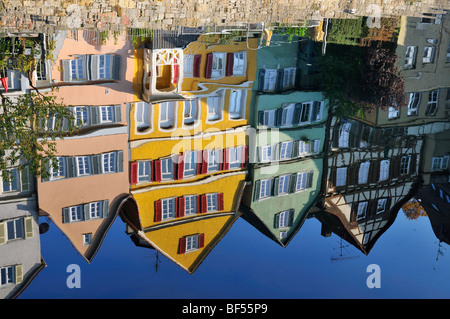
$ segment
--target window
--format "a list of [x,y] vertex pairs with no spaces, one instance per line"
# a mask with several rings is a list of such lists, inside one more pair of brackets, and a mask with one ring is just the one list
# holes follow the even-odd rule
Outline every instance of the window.
[[195,175],[197,170],[197,152],[193,151],[189,151],[185,153],[184,158],[184,170],[183,177],[190,177]]
[[389,167],[390,161],[388,160],[382,160],[380,163],[380,170],[379,181],[387,180],[389,173]]
[[450,156],[448,155],[446,156],[438,157],[434,157],[432,158],[432,162],[431,171],[435,171],[439,170],[446,169],[448,168],[449,160]]
[[197,195],[186,195],[188,196],[184,196],[184,202],[185,206],[184,211],[185,215],[189,215],[196,214],[197,210]]
[[348,123],[344,123],[340,126],[339,133],[339,147],[348,147],[349,145],[349,137],[350,135],[351,123],[346,122]]
[[75,125],[78,126],[82,126],[87,124],[89,120],[89,108],[86,106],[77,106],[79,107],[74,107],[73,109],[75,120]]
[[260,191],[259,198],[266,198],[271,196],[272,180],[273,179],[266,179],[260,181]]
[[226,53],[222,52],[213,52],[212,70],[211,74],[211,78],[213,79],[217,79],[223,77],[225,73],[226,57]]
[[[60,178],[64,178],[66,174],[66,165],[65,158],[63,157],[57,157],[54,159],[55,163],[52,163],[51,164],[49,168],[50,179],[53,180],[59,179]],[[55,168],[53,165],[54,164],[57,166]]]
[[16,277],[15,266],[9,266],[5,267],[1,267],[0,270],[0,286],[3,285],[10,284],[14,284],[16,280]]
[[168,129],[173,127],[174,125],[174,121],[176,112],[176,108],[177,102],[172,101],[170,102],[163,102],[159,104],[160,108],[160,119],[159,124],[160,128],[164,129]]
[[405,60],[404,69],[415,69],[417,50],[417,46],[408,46],[406,52],[405,56]]
[[409,94],[408,112],[408,116],[418,115],[418,109],[421,97],[421,92],[413,92]]
[[300,140],[299,143],[299,148],[298,152],[299,156],[303,156],[311,154],[310,153],[310,144],[309,142]]
[[161,179],[164,180],[172,180],[174,177],[174,162],[172,157],[168,157],[168,158],[161,159]]
[[221,90],[216,93],[216,95],[207,97],[207,120],[212,121],[220,120],[222,118],[223,100],[223,95],[222,90]]
[[447,48],[446,59],[446,63],[449,63],[450,61],[450,41],[449,44]]
[[411,156],[409,154],[408,156],[404,156],[401,158],[400,167],[400,174],[404,175],[409,173],[410,169]]
[[175,198],[166,198],[168,199],[163,199],[161,200],[161,204],[162,220],[166,220],[170,219],[175,218]]
[[242,146],[239,147],[231,148],[228,149],[228,159],[229,167],[230,169],[241,168],[241,164],[243,163],[243,155],[244,147]]
[[184,102],[184,124],[186,125],[190,125],[195,123],[198,119],[198,113],[199,109],[198,106],[199,100],[197,99],[193,99],[185,101]]
[[116,172],[116,152],[112,152],[110,153],[106,153],[102,154],[102,172],[105,173],[112,173]]
[[24,239],[25,237],[24,219],[23,218],[20,218],[16,219],[7,221],[6,225],[7,227],[7,237],[8,241],[11,240],[20,239]]
[[289,222],[290,222],[292,211],[290,210],[286,210],[279,213],[278,224],[278,228],[286,228],[290,226]]
[[368,160],[367,162],[363,162],[360,164],[358,176],[358,184],[364,184],[368,182],[368,175],[369,171],[370,163]]
[[185,54],[183,57],[184,61],[183,66],[183,76],[186,77],[193,77],[193,71],[194,59],[194,55],[189,54]]
[[259,79],[263,81],[262,87],[262,91],[268,92],[269,91],[275,91],[277,76],[277,70],[275,69],[265,69],[264,75],[263,79]]
[[87,234],[83,234],[83,245],[86,246],[91,245],[92,241],[92,233],[85,233]]
[[136,126],[138,130],[144,130],[150,128],[150,106],[148,103],[144,102],[139,102],[135,104],[135,110]]
[[108,79],[112,78],[112,56],[110,55],[98,55],[98,71],[99,79]]
[[259,113],[260,118],[259,119],[259,124],[263,126],[270,127],[275,127],[276,125],[276,111],[274,108],[273,110],[269,110],[261,111]]
[[311,110],[312,106],[312,102],[308,103],[302,103],[300,117],[299,122],[301,123],[310,121]]
[[263,162],[270,162],[272,159],[272,146],[270,145],[260,146],[260,161]]
[[283,175],[279,176],[278,181],[278,187],[277,194],[280,195],[288,194],[289,192],[290,178],[290,174],[286,175]]
[[208,164],[207,171],[209,172],[218,171],[220,167],[220,162],[221,160],[220,155],[221,151],[220,149],[217,149],[213,150],[208,150]]
[[386,198],[380,198],[382,199],[378,199],[377,203],[377,207],[376,214],[379,214],[385,212],[386,208],[387,200]]
[[295,85],[296,72],[296,68],[294,67],[290,67],[292,68],[284,68],[283,77],[283,89],[289,89],[294,87]]
[[71,80],[74,81],[79,80],[83,80],[85,79],[84,72],[84,59],[80,58],[70,60],[70,64]]
[[101,120],[102,123],[109,122],[113,122],[113,115],[114,110],[112,105],[110,106],[100,106]]
[[434,61],[435,47],[427,46],[424,48],[423,63],[425,64],[429,63],[433,63]]
[[244,112],[246,105],[247,94],[247,90],[243,89],[239,90],[231,90],[230,94],[229,109],[229,117],[232,119],[242,119],[244,116]]
[[388,114],[388,118],[390,119],[394,119],[399,117],[400,113],[400,109],[396,107],[389,107]]
[[75,222],[84,220],[83,219],[83,207],[82,205],[79,205],[75,206],[69,207],[69,214],[70,222]]
[[212,194],[206,194],[206,212],[213,212],[218,211],[218,194],[216,193]]
[[138,163],[138,182],[146,182],[151,181],[151,162],[149,161],[141,161],[139,162]]
[[299,191],[306,189],[309,185],[308,184],[308,180],[311,173],[309,172],[299,172],[301,173],[297,173],[297,179],[295,189],[296,192]]
[[439,91],[440,90],[436,89],[429,92],[428,100],[428,104],[427,109],[425,114],[428,115],[435,115],[436,112],[438,107],[438,99]]
[[199,248],[199,244],[198,235],[192,235],[194,236],[189,236],[185,238],[186,242],[186,246],[185,251],[188,252],[196,250]]
[[366,214],[368,202],[360,202],[359,204],[358,202],[357,215],[357,220],[358,220],[362,219],[366,217]]
[[244,76],[246,73],[246,51],[241,51],[243,52],[238,52],[234,53],[233,68],[233,75],[236,76]]
[[347,175],[346,176],[347,171],[347,167],[338,167],[336,171],[336,186],[342,186],[346,185],[346,181]]
[[102,211],[103,207],[102,206],[102,201],[96,201],[98,202],[93,202],[89,203],[89,215],[90,219],[100,218],[102,215]]
[[318,138],[317,140],[313,140],[311,143],[313,146],[312,153],[315,154],[319,153],[320,151],[320,141]]
[[89,175],[91,174],[91,164],[89,156],[83,156],[81,157],[76,157],[77,167],[77,174],[78,176]]
[[280,231],[280,235],[279,233],[280,239],[283,239],[287,237],[287,231]]
[[9,180],[3,180],[3,192],[7,192],[18,191],[20,190],[19,171],[17,168],[14,168],[9,170],[11,174]]
[[281,143],[280,152],[280,160],[289,159],[292,157],[293,141],[287,141]]
[[294,123],[294,117],[295,105],[294,103],[290,103],[282,108],[281,126],[292,126]]

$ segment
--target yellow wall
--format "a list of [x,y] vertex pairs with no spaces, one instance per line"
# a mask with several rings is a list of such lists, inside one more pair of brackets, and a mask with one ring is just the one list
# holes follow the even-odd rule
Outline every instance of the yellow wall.
[[[217,235],[226,230],[227,223],[232,220],[234,216],[230,215],[220,216],[212,218],[200,220],[169,227],[167,227],[145,233],[145,235],[155,246],[167,256],[172,259],[183,267],[189,270],[197,260],[204,249],[208,247]],[[183,254],[178,254],[179,239],[185,236],[190,235],[198,234],[200,233],[204,233],[204,248]]]
[[218,213],[208,213],[196,214],[160,222],[154,222],[154,202],[164,198],[177,197],[185,195],[203,194],[210,193],[224,193],[224,208],[223,212],[235,211],[238,200],[240,190],[245,179],[246,172],[244,171],[235,174],[224,174],[218,178],[205,183],[200,182],[190,183],[185,183],[178,185],[169,185],[162,187],[151,188],[147,191],[141,192],[134,192],[133,195],[138,206],[142,228],[150,227],[156,224],[162,224],[183,219],[191,219],[194,217],[205,216]]

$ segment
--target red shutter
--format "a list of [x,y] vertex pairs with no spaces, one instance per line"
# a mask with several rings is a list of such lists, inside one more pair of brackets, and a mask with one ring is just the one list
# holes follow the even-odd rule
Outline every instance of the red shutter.
[[224,195],[223,193],[219,193],[218,196],[218,209],[219,211],[223,211],[224,209]]
[[201,174],[202,170],[202,164],[203,150],[202,152],[201,150],[197,152],[197,175]]
[[201,209],[201,196],[199,195],[196,196],[197,208],[197,213],[201,213],[202,212]]
[[245,145],[243,148],[242,160],[241,164],[241,168],[244,168],[245,167],[247,162],[248,162],[248,145]]
[[224,148],[223,155],[223,170],[229,170],[229,150],[227,147],[225,150]]
[[200,208],[201,206],[200,213],[206,213],[207,209],[207,205],[206,194],[202,194],[204,195],[200,195],[200,199],[201,203]]
[[180,254],[184,254],[186,251],[186,239],[184,238],[180,238],[179,240],[179,244],[178,253]]
[[207,56],[205,71],[205,78],[206,78],[210,79],[212,74],[213,55],[212,53],[208,53]]
[[219,154],[219,170],[223,170],[224,169],[224,165],[223,154],[224,153],[223,149],[220,149]]
[[205,150],[201,153],[203,154],[202,159],[202,165],[201,172],[202,174],[206,174],[208,169],[208,150]]
[[177,217],[184,217],[185,213],[185,199],[182,195],[181,197],[177,197]]
[[198,235],[198,248],[203,248],[204,246],[204,233],[202,233]]
[[185,156],[184,154],[180,154],[178,157],[177,170],[177,178],[178,180],[183,179],[184,175],[184,160]]
[[173,84],[177,84],[178,83],[179,75],[179,65],[177,64],[177,60],[175,57],[174,61],[175,65],[174,63],[173,70],[174,73],[173,78]]
[[138,162],[133,162],[131,163],[130,164],[130,184],[132,185],[136,185],[138,181]]
[[227,53],[227,57],[226,72],[226,76],[231,76],[233,75],[234,57],[234,53]]
[[160,200],[158,200],[154,202],[154,210],[155,208],[154,217],[154,221],[156,222],[160,222],[162,218],[162,204]]
[[157,182],[161,181],[161,162],[160,160],[156,160],[154,161],[153,162],[153,181]]
[[193,69],[193,77],[200,77],[200,72],[201,60],[202,56],[199,54],[194,56]]

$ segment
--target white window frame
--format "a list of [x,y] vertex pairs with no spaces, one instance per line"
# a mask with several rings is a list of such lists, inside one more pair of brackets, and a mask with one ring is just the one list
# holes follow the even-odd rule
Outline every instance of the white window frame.
[[271,197],[271,191],[273,180],[271,179],[263,179],[261,180],[260,181],[260,190],[259,199],[262,199]]
[[77,176],[85,176],[90,175],[92,174],[92,170],[90,158],[89,156],[78,156],[74,158],[76,159],[77,172]]
[[198,122],[200,109],[199,106],[199,101],[198,97],[193,99],[185,100],[183,103],[183,109],[184,107],[183,116],[184,116],[183,120],[183,124],[186,125],[193,125]]
[[96,219],[101,218],[102,214],[103,206],[103,202],[101,201],[97,201],[95,202],[91,202],[87,205],[89,205],[89,213],[90,219]]
[[377,202],[377,207],[376,214],[378,214],[382,213],[386,211],[387,198],[379,198]]
[[2,191],[3,193],[10,192],[15,192],[20,191],[20,173],[18,169],[19,168],[11,168],[13,169],[8,169],[8,171],[11,171],[11,177],[9,181],[7,180],[3,180],[2,185]]
[[357,212],[357,220],[360,220],[365,218],[366,216],[368,204],[368,202],[366,201],[362,202],[360,202],[358,203]]
[[58,161],[58,169],[55,169],[52,164],[50,162],[49,171],[50,180],[55,180],[60,179],[65,177],[66,173],[66,165],[65,158],[63,157],[57,157],[53,160]]
[[293,150],[293,141],[283,141],[285,142],[281,142],[280,149],[280,160],[284,160],[292,158]]
[[16,219],[8,220],[6,222],[6,237],[8,241],[11,241],[19,239],[25,239],[25,227],[24,218],[14,218]]
[[417,46],[407,46],[405,57],[404,69],[406,70],[415,68],[417,52]]
[[222,160],[220,156],[220,149],[208,149],[207,156],[208,154],[207,165],[207,171],[208,173],[211,172],[219,171],[220,167],[220,161]]
[[349,141],[351,126],[352,124],[348,122],[341,124],[340,128],[339,129],[339,147],[343,147],[344,148],[349,146]]
[[422,64],[429,64],[434,63],[434,58],[436,47],[432,46],[425,46],[424,49],[424,53],[422,62],[424,63]]
[[235,52],[234,54],[233,67],[233,76],[245,76],[246,74],[247,58],[246,51],[242,51],[240,52]]
[[86,233],[82,235],[83,237],[83,246],[88,246],[92,244],[92,233]]
[[211,79],[219,79],[224,77],[225,75],[226,61],[226,52],[213,52],[213,59],[212,64]]
[[176,117],[178,101],[168,101],[167,102],[163,102],[159,103],[159,125],[160,129],[165,130],[174,128],[176,123]]
[[291,214],[291,210],[289,209],[290,210],[281,211],[279,214],[278,224],[278,228],[285,229],[283,228],[288,228],[290,216]]
[[198,153],[195,151],[187,151],[184,155],[184,166],[183,177],[186,178],[191,177],[196,175],[197,169]]
[[234,169],[241,168],[241,165],[243,161],[243,155],[244,147],[242,146],[237,146],[239,147],[229,148],[228,151],[228,157],[229,169]]
[[294,67],[290,67],[288,68],[284,68],[283,77],[283,88],[284,90],[292,88],[295,86],[296,70],[298,70]]
[[69,211],[69,218],[71,223],[74,222],[84,221],[84,216],[83,205],[77,205],[75,206],[68,207]]
[[264,110],[263,117],[263,126],[271,128],[276,126],[276,109],[271,109],[273,110]]
[[108,105],[106,106],[100,106],[100,122],[103,123],[109,123],[113,122],[114,118],[114,108],[112,105]]
[[89,123],[90,114],[89,109],[87,106],[77,106],[72,108],[74,115],[74,125],[77,126],[81,127]]
[[117,153],[115,152],[108,152],[110,153],[105,153],[101,154],[102,163],[101,168],[102,166],[102,173],[106,174],[109,173],[114,173],[116,172],[117,160]]
[[214,95],[208,96],[206,100],[207,108],[207,121],[209,121],[213,122],[221,120],[223,116],[224,94],[223,94],[222,90],[218,90]]
[[138,102],[136,103],[135,104],[135,111],[136,127],[139,128],[151,128],[151,118],[150,120],[151,113],[150,104],[146,102]]
[[282,115],[281,122],[280,126],[285,127],[289,127],[294,125],[294,119],[295,107],[295,103],[291,103],[284,105],[282,108]]
[[360,165],[358,175],[358,184],[366,184],[368,181],[368,177],[370,166],[370,161],[365,161],[367,162],[361,162]]
[[439,89],[437,89],[429,91],[427,107],[426,113],[425,115],[431,116],[436,114],[437,108],[438,110],[439,93]]
[[189,77],[193,77],[193,72],[194,56],[196,55],[190,54],[184,54],[183,57],[183,77],[187,78]]
[[210,194],[206,194],[206,212],[216,212],[219,210],[218,201],[218,193],[208,193]]
[[230,92],[229,107],[228,111],[230,120],[231,119],[242,119],[245,117],[245,113],[247,97],[247,90],[245,89],[231,89]]
[[290,174],[285,174],[287,175],[280,175],[278,179],[278,196],[282,195],[286,195],[289,194],[290,180]]
[[185,253],[198,250],[199,245],[198,234],[194,235],[185,237],[186,241],[186,246]]
[[[16,271],[15,266],[7,266],[3,267],[0,267],[0,287],[9,284],[15,284],[16,282]],[[4,281],[1,279],[3,278],[7,279]]]
[[409,156],[403,156],[401,157],[400,166],[400,174],[404,175],[409,173],[410,171],[411,155],[407,155]]
[[383,181],[388,179],[389,175],[389,171],[390,161],[389,159],[385,160],[381,160],[380,163],[380,168],[379,181]]
[[170,197],[172,198],[167,198],[161,199],[161,219],[162,221],[174,219],[176,216],[176,198],[174,197]]
[[265,73],[264,77],[263,90],[264,92],[268,92],[275,91],[276,87],[277,75],[277,69],[265,69]]
[[70,80],[73,81],[83,81],[87,79],[84,76],[84,68],[85,68],[84,64],[84,60],[82,57],[78,57],[75,59],[71,59],[70,62]]
[[197,213],[197,195],[185,195],[184,198],[184,205],[185,203],[184,211],[185,215],[193,215]]
[[172,156],[171,157],[167,157],[160,160],[161,166],[161,180],[173,180],[175,172],[174,171],[174,160]]
[[152,171],[151,165],[151,161],[138,161],[138,182],[150,182],[151,180],[151,169]]
[[347,167],[340,167],[336,169],[336,185],[334,186],[344,186],[346,185],[347,173]]
[[395,119],[399,117],[400,115],[400,109],[392,106],[390,106],[388,110],[388,118],[391,119]]
[[272,160],[272,154],[273,150],[272,145],[263,145],[265,146],[260,146],[260,162],[264,163],[273,161]]
[[300,140],[298,144],[298,152],[299,156],[306,156],[310,154],[310,145],[309,141],[306,141]]
[[409,95],[408,110],[407,112],[408,116],[414,116],[418,115],[418,109],[420,104],[421,96],[421,92],[411,92]]
[[295,189],[295,192],[297,192],[305,190],[307,187],[308,177],[310,173],[311,172],[299,172],[298,174],[297,172],[297,177]]
[[98,56],[93,57],[98,59],[98,79],[111,79],[112,77],[112,72],[113,60],[111,55],[96,55]]

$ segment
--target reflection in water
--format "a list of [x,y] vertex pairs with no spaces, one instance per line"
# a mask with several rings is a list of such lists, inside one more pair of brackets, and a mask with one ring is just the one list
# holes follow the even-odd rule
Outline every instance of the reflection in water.
[[[378,240],[394,222],[401,207],[409,203],[408,209],[424,209],[439,242],[448,244],[449,180],[450,37],[448,31],[450,21],[445,12],[416,17],[382,18],[382,28],[372,28],[367,18],[306,23],[304,28],[287,27],[220,29],[208,33],[204,28],[186,29],[182,32],[142,29],[119,31],[73,30],[34,34],[11,29],[2,39],[2,101],[14,101],[32,91],[55,96],[71,110],[72,118],[49,111],[38,126],[41,138],[57,131],[68,135],[54,142],[56,153],[40,167],[48,174],[39,174],[22,159],[8,162],[4,168],[14,179],[9,180],[4,176],[1,184],[0,247],[0,293],[3,298],[16,298],[46,265],[40,254],[40,235],[45,236],[46,224],[39,225],[39,216],[57,227],[87,263],[92,262],[118,216],[130,238],[130,245],[153,249],[192,275],[240,217],[281,246],[286,248],[308,218],[320,220],[324,238],[334,234],[367,255]],[[360,107],[340,117],[339,109],[356,104],[340,94],[344,83],[356,88],[349,71],[340,75],[343,82],[333,87],[324,84],[330,74],[324,73],[321,56],[327,52],[327,44],[342,52],[362,52],[362,58],[369,48],[386,48],[398,56],[397,64],[405,82],[399,81],[405,100],[402,107],[394,103],[386,108]],[[19,128],[5,125],[1,130],[4,141]],[[385,76],[372,86],[383,89]],[[8,150],[2,149],[2,157],[7,158]],[[416,198],[421,205],[410,204]],[[28,65],[17,61],[34,61]]]

